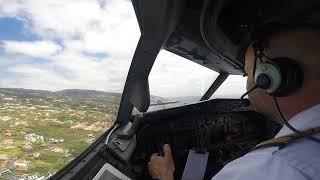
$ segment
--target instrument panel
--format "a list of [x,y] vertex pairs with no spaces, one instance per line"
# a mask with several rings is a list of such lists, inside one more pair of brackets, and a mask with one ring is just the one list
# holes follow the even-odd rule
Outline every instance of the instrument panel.
[[[110,133],[111,129],[85,152],[67,167],[60,172],[54,175],[51,179],[93,179],[103,167],[105,164],[109,164],[115,172],[118,171],[125,176],[131,179],[152,179],[149,175],[147,165],[150,158],[151,154],[156,153],[162,154],[162,146],[167,143],[170,144],[172,151],[175,164],[175,179],[181,179],[189,152],[192,148],[198,152],[208,152],[209,156],[204,179],[210,179],[227,163],[247,153],[253,147],[260,142],[274,136],[280,128],[278,124],[265,120],[263,116],[255,112],[246,100],[220,99],[214,99],[194,104],[148,112],[139,117],[132,118],[131,124],[134,129],[132,137],[134,144],[129,143],[127,149],[123,146],[120,156],[111,144],[115,144],[121,128]],[[106,146],[106,139],[110,135],[110,139]]]
[[209,152],[209,158],[206,172],[205,179],[210,179],[227,163],[247,153],[253,147],[260,142],[273,136],[277,131],[278,125],[266,120],[243,101],[239,100],[226,100],[222,101],[216,100],[212,100],[201,103],[186,106],[152,112],[143,116],[140,126],[136,133],[136,139],[137,141],[136,148],[129,162],[133,169],[136,169],[136,173],[133,173],[136,179],[150,179],[147,168],[147,164],[152,153],[162,153],[162,146],[165,144],[170,144],[172,151],[176,169],[175,174],[176,179],[180,179],[184,169],[189,150],[194,149],[198,151]]

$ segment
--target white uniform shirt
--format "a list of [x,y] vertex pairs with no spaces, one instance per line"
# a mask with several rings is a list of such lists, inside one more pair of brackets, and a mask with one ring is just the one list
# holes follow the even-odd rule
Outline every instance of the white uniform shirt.
[[[282,149],[275,147],[268,147],[255,150],[229,163],[217,174],[211,179],[215,180],[289,180],[320,180],[320,144],[314,142],[304,138],[300,138],[287,145]],[[320,103],[294,116],[289,122],[292,126],[301,131],[317,127],[320,127]],[[294,133],[284,125],[275,137],[281,137]],[[320,133],[313,134],[314,137],[320,138]]]

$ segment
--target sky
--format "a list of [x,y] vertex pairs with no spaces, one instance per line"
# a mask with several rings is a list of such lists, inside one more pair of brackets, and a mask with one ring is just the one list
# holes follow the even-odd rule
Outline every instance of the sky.
[[[88,89],[112,92],[122,92],[132,57],[140,35],[139,27],[130,0],[0,0],[0,87],[36,89],[56,91],[67,89]],[[204,94],[206,90],[217,77],[218,73],[196,64],[183,58],[163,50],[159,54],[149,77],[150,88],[151,94],[165,97],[188,96],[199,96]],[[243,90],[245,79],[237,77],[227,79],[229,82],[225,89],[217,92],[233,94]]]

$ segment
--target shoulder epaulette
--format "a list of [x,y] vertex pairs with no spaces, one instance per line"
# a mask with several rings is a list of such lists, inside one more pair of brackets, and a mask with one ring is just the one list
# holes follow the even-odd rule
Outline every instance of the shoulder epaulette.
[[[275,147],[273,146],[279,147],[279,149],[283,148],[288,144],[298,139],[302,138],[304,137],[298,134],[291,134],[286,136],[275,138],[264,141],[258,144],[250,150],[254,150],[267,147]],[[302,132],[306,133],[304,134],[308,134],[311,135],[320,132],[320,127],[316,127],[318,128],[313,128]]]

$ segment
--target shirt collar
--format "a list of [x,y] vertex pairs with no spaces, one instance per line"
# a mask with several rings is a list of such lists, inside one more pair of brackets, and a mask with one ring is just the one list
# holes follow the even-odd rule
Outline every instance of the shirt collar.
[[[320,104],[318,104],[299,113],[292,117],[288,122],[296,129],[300,131],[304,131],[312,128],[319,127],[320,127]],[[292,132],[288,127],[284,125],[274,138],[276,138],[293,134],[293,130]]]

